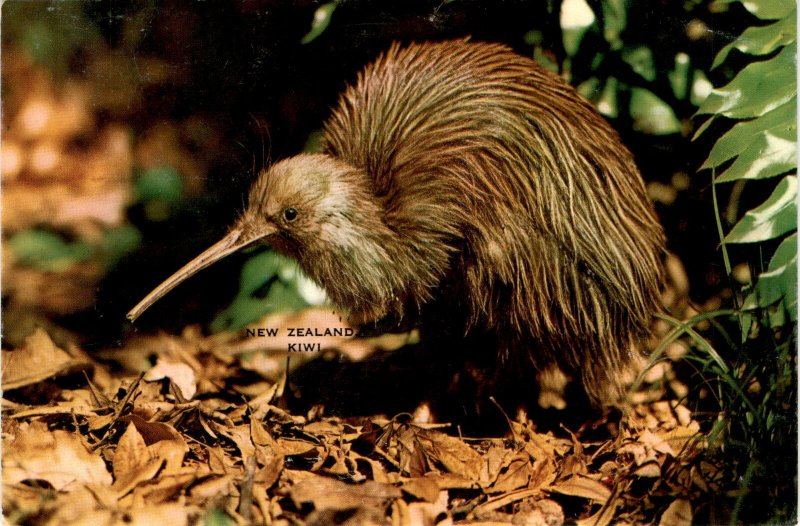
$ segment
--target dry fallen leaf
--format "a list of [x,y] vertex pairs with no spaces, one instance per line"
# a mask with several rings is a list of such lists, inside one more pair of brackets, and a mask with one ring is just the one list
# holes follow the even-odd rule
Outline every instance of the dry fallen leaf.
[[123,520],[122,523],[133,526],[149,526],[158,525],[181,526],[189,524],[189,515],[194,511],[181,503],[170,503],[154,506],[142,506],[128,511],[124,517],[128,520]]
[[678,498],[673,501],[663,513],[659,521],[659,526],[691,526],[693,519],[693,513],[691,504],[688,499]]
[[652,461],[654,462],[647,462],[638,467],[632,474],[639,477],[652,478],[661,477],[661,468],[658,462]]
[[601,504],[605,504],[611,496],[611,492],[609,488],[597,481],[587,477],[579,475],[575,475],[567,479],[551,486],[549,491],[566,495],[588,499]]
[[459,439],[434,430],[420,430],[416,440],[431,462],[438,462],[445,468],[447,472],[459,475],[471,480],[479,481],[482,459],[477,452]]
[[195,395],[197,388],[196,376],[194,370],[188,365],[184,363],[159,359],[155,366],[145,374],[144,380],[149,381],[157,381],[165,378],[169,378],[172,384],[178,388],[184,400],[191,400]]
[[526,455],[520,454],[500,473],[496,481],[491,488],[491,492],[498,492],[502,493],[520,488],[527,487],[529,482],[533,476],[534,466]]
[[350,484],[322,476],[312,476],[292,487],[289,491],[292,500],[299,506],[305,503],[312,503],[317,510],[332,509],[341,510],[364,507],[382,507],[391,500],[400,498],[402,494],[400,489],[390,485],[369,481],[362,484]]
[[487,487],[491,485],[496,481],[502,470],[506,469],[517,456],[515,451],[505,447],[502,443],[493,443],[483,455],[482,470],[480,480],[482,486]]
[[432,429],[426,429],[416,425],[391,422],[382,429],[379,445],[383,450],[396,452],[400,466],[412,476],[421,476],[431,471],[450,473],[476,482],[480,481],[483,461],[480,455],[463,441]]
[[667,443],[675,454],[679,454],[687,448],[691,449],[692,446],[699,448],[704,447],[704,441],[700,440],[699,431],[695,426],[683,426],[681,425],[669,431],[659,432],[657,435]]
[[2,383],[4,390],[13,389],[37,383],[48,378],[74,373],[83,370],[91,369],[92,365],[87,361],[76,359],[60,348],[56,346],[45,331],[39,328],[25,340],[23,346],[12,351],[2,351]]
[[630,443],[623,446],[618,450],[618,455],[631,458],[634,464],[638,466],[650,461],[656,460],[656,456],[652,449],[648,449],[644,444],[637,442],[633,443]]
[[130,423],[119,442],[114,455],[113,468],[115,481],[114,488],[121,497],[127,494],[139,483],[153,478],[163,465],[164,459],[152,456],[144,440],[134,424]]
[[401,489],[406,492],[415,497],[432,503],[439,499],[441,491],[437,483],[433,480],[423,477],[416,477],[408,480],[402,484]]
[[46,424],[36,421],[30,424],[21,424],[12,439],[4,443],[3,484],[16,484],[25,480],[45,480],[57,490],[61,490],[74,482],[104,485],[111,485],[112,479],[100,454],[91,452],[87,449],[76,434],[61,430],[49,431]]
[[453,521],[448,509],[449,500],[447,491],[441,491],[433,501],[425,502],[413,502],[406,505],[403,501],[398,500],[393,503],[393,509],[392,517],[396,522],[403,526],[429,525],[434,526],[453,526]]

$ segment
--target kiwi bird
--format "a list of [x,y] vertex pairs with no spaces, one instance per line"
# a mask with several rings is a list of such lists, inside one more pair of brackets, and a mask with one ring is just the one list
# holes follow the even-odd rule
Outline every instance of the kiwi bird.
[[494,334],[498,356],[525,356],[539,371],[554,364],[581,382],[591,401],[603,405],[623,393],[619,374],[637,353],[658,307],[665,238],[631,155],[609,124],[562,79],[500,44],[458,41],[394,45],[359,74],[356,82],[345,90],[324,126],[324,153],[299,155],[277,162],[260,173],[252,188],[246,210],[224,238],[166,280],[128,314],[131,320],[181,281],[223,257],[253,243],[262,242],[296,259],[303,270],[327,292],[329,299],[359,325],[386,319],[425,320],[430,304],[444,304],[461,313],[456,334]]

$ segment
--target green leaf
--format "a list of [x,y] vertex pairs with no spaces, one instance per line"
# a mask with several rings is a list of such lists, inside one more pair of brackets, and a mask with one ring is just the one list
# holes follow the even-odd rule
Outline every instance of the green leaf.
[[636,46],[638,47],[627,48],[622,51],[622,59],[638,74],[646,80],[651,82],[655,80],[656,76],[656,69],[652,53],[650,49],[644,46]]
[[621,34],[624,30],[627,24],[627,10],[624,0],[604,0],[602,4],[604,28],[603,29],[604,38],[611,44],[612,49],[619,49],[622,45]]
[[713,90],[698,111],[697,114],[715,114],[736,119],[742,119],[760,116],[790,100],[796,93],[795,63],[796,43],[783,48],[779,54],[769,60],[752,63],[747,66],[726,86]]
[[307,138],[303,150],[304,153],[323,153],[323,144],[324,132],[321,130],[315,130],[310,133]]
[[101,251],[107,266],[112,266],[127,254],[133,251],[140,245],[142,236],[138,229],[130,225],[124,225],[107,230],[100,243]]
[[538,30],[530,30],[523,35],[524,42],[528,45],[538,45],[542,43],[544,39],[543,33]]
[[174,203],[180,200],[183,195],[183,182],[178,172],[175,168],[168,166],[163,167],[152,168],[145,171],[139,176],[135,183],[135,192],[138,200],[145,201],[163,201],[169,203]]
[[784,305],[793,321],[797,321],[797,234],[795,233],[785,239],[776,250],[769,264],[767,271],[759,275],[754,290],[746,297],[742,309],[747,310],[753,310],[759,308],[765,308],[784,298]]
[[681,126],[672,108],[657,96],[648,90],[636,87],[631,89],[631,96],[629,110],[630,114],[633,119],[633,127],[638,131],[654,135],[663,135],[680,132]]
[[268,313],[273,312],[296,310],[311,305],[317,305],[325,302],[325,295],[299,270],[296,261],[272,251],[264,251],[250,258],[242,268],[239,291],[233,302],[212,321],[211,326],[212,331],[233,330],[246,326]]
[[20,232],[12,236],[8,241],[10,249],[17,261],[25,265],[44,270],[56,272],[63,271],[78,262],[88,260],[91,256],[93,251],[90,245],[84,242],[69,243],[60,236],[51,232],[33,229]]
[[266,251],[255,255],[248,260],[244,265],[241,272],[240,283],[240,291],[247,295],[251,295],[264,284],[265,281],[273,276],[283,277],[287,281],[293,277],[292,268],[297,266],[296,262],[291,259],[276,252],[270,251]]
[[775,20],[787,17],[794,8],[795,2],[791,0],[720,0],[721,3],[732,3],[736,2],[742,5],[752,14],[762,20]]
[[793,9],[790,15],[776,23],[765,26],[748,28],[733,42],[724,47],[717,55],[712,65],[712,69],[722,64],[732,50],[736,49],[743,53],[754,55],[766,55],[781,47],[796,41],[796,9]]
[[564,48],[568,56],[573,57],[577,52],[585,34],[586,34],[587,28],[566,28],[562,30],[562,39]]
[[782,302],[766,308],[766,310],[768,317],[768,324],[771,329],[776,330],[786,326],[790,322],[786,319],[787,311]]
[[749,243],[765,241],[781,236],[796,229],[797,225],[797,208],[796,204],[797,190],[797,176],[787,176],[782,179],[768,199],[756,208],[748,211],[725,238],[724,243]]
[[794,126],[796,122],[796,97],[793,97],[790,101],[758,118],[742,122],[735,125],[716,142],[707,158],[700,169],[704,169],[718,166],[744,152],[757,136],[775,127],[788,126]]
[[301,44],[308,44],[321,35],[326,29],[330,23],[333,13],[337,6],[337,2],[334,1],[324,4],[317,8],[314,14],[310,31],[301,39]]
[[[681,52],[676,54],[674,60],[674,67],[672,71],[668,72],[668,78],[675,97],[681,100],[686,99],[689,84],[690,66],[690,57],[685,53]],[[653,77],[655,77],[655,67],[653,70]]]
[[701,69],[695,69],[693,76],[690,94],[690,101],[693,106],[701,106],[713,89],[713,86]]
[[593,12],[585,0],[565,0],[561,3],[560,10],[560,24],[562,31],[562,40],[564,48],[568,56],[572,57],[577,53],[584,36],[587,31],[595,22],[596,18]]
[[215,508],[207,512],[203,519],[204,526],[234,526],[238,523],[223,510],[218,508]]
[[695,133],[692,137],[692,141],[696,140],[700,136],[709,128],[714,121],[714,115],[703,122],[701,125],[697,126]]
[[610,118],[616,118],[618,115],[618,103],[617,99],[618,87],[618,80],[612,76],[607,79],[604,87],[596,104],[597,110],[602,114]]
[[552,55],[547,52],[544,48],[540,46],[535,46],[533,55],[536,62],[547,70],[554,73],[558,74],[560,69],[559,64],[553,59]]
[[4,38],[21,48],[34,60],[59,76],[66,75],[70,69],[70,63],[77,50],[99,44],[102,40],[99,29],[86,14],[81,2],[40,2],[2,2],[2,29]]
[[753,137],[746,149],[737,157],[735,162],[716,179],[721,183],[744,179],[764,179],[776,176],[794,170],[796,166],[796,140],[797,132],[795,123],[788,123],[761,132]]
[[586,99],[594,102],[598,99],[601,93],[601,83],[597,77],[590,77],[576,87],[577,91]]

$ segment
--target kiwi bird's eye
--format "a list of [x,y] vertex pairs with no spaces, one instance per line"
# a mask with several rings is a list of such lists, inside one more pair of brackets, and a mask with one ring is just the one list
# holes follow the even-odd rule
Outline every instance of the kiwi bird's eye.
[[297,210],[293,207],[289,207],[284,210],[283,215],[285,220],[289,222],[293,221],[297,218],[298,214]]

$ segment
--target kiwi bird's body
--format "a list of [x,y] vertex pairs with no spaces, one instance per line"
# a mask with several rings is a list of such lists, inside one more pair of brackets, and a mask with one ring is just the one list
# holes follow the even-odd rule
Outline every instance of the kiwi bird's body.
[[[441,281],[453,274],[465,296],[449,300],[466,306],[471,327],[497,331],[501,353],[526,352],[540,368],[552,363],[583,377],[585,388],[595,399],[616,388],[616,377],[640,337],[646,336],[653,311],[657,308],[663,235],[633,160],[609,125],[571,87],[531,61],[499,45],[446,42],[392,48],[362,73],[355,85],[347,89],[324,129],[328,154],[363,170],[368,176],[385,224],[391,227],[405,250],[374,270],[386,287],[369,299],[378,310],[392,309],[398,298],[402,309],[417,308],[432,300]],[[349,284],[339,300],[344,305],[359,305]],[[355,267],[370,262],[352,261]]]
[[[529,59],[496,44],[449,41],[392,47],[361,73],[355,84],[346,89],[325,125],[325,153],[287,158],[264,171],[254,185],[248,207],[236,228],[247,240],[261,238],[297,259],[303,269],[325,289],[331,299],[361,324],[386,318],[424,321],[431,305],[449,305],[459,316],[437,324],[458,323],[455,334],[493,334],[499,356],[526,356],[539,370],[553,364],[579,379],[594,402],[606,401],[620,395],[619,374],[648,330],[653,311],[657,310],[664,237],[631,156],[610,126],[570,86]],[[436,317],[448,310],[436,308]]]

